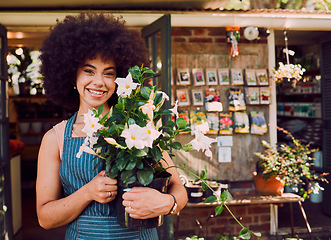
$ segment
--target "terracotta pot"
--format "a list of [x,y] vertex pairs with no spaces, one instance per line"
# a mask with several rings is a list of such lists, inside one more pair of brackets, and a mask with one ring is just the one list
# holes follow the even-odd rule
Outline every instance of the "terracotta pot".
[[256,190],[259,194],[264,195],[278,195],[278,196],[282,195],[282,194],[284,190],[284,184],[278,180],[277,181],[276,176],[272,176],[270,179],[266,180],[264,179],[255,172],[253,174],[253,178]]
[[[163,225],[163,216],[147,219],[137,219],[131,218],[127,212],[125,212],[125,208],[122,203],[123,201],[122,195],[126,192],[123,190],[127,188],[138,187],[145,187],[138,182],[133,183],[128,185],[123,184],[123,182],[118,178],[118,193],[116,199],[116,205],[117,221],[120,226],[125,227],[136,230],[142,227],[145,228],[154,228]],[[163,193],[167,193],[167,186],[171,177],[167,178],[158,178],[153,180],[150,184],[146,186],[157,190]]]

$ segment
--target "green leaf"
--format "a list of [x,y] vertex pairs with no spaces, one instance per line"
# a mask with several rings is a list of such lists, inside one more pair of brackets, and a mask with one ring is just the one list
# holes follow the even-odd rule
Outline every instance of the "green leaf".
[[155,106],[159,104],[162,100],[162,98],[163,94],[159,93],[158,92],[155,96],[154,100],[154,104]]
[[136,176],[132,176],[132,177],[127,178],[125,182],[126,184],[130,184],[136,182],[137,179]]
[[176,119],[176,124],[178,127],[179,128],[185,128],[187,125],[187,121],[183,118],[181,117]]
[[136,164],[138,169],[144,169],[144,165],[142,161],[141,161]]
[[134,149],[133,153],[132,154],[133,156],[138,157],[143,157],[147,155],[147,153],[145,149],[146,148],[142,149]]
[[159,109],[161,110],[157,111],[157,114],[160,115],[168,115],[172,113],[173,112],[167,109]]
[[133,170],[136,166],[136,162],[134,161],[130,161],[127,165],[125,169],[128,170]]
[[104,104],[100,105],[97,111],[97,116],[100,116],[102,113],[104,109]]
[[172,142],[171,144],[170,142],[170,147],[175,148],[173,149],[180,150],[182,148],[182,144],[178,142]]
[[131,125],[136,124],[135,120],[131,118],[129,118],[128,121],[128,125]]
[[159,161],[162,157],[162,153],[159,147],[157,146],[153,146],[153,149],[152,147],[151,152],[156,161]]
[[152,182],[154,176],[153,172],[148,171],[144,169],[140,170],[138,170],[137,173],[138,180],[142,185],[146,186]]
[[216,216],[222,213],[223,209],[223,204],[218,205],[215,209],[215,216]]
[[258,233],[251,231],[251,233],[258,237],[261,237],[263,235],[259,232],[256,232]]
[[217,201],[217,197],[215,196],[209,196],[209,197],[205,199],[204,203],[209,203],[216,202]]
[[206,182],[202,181],[201,185],[203,190],[206,191],[208,188],[209,190],[208,184]]
[[148,100],[150,96],[151,90],[149,87],[142,87],[140,91],[140,92],[142,96],[143,97],[147,100]]
[[127,165],[129,161],[129,158],[123,158],[118,161],[116,163],[117,168],[121,171],[126,168]]
[[116,166],[113,166],[110,171],[107,175],[109,178],[116,178],[119,174],[120,172]]
[[251,235],[248,229],[244,227],[244,229],[243,227],[239,233],[239,238],[244,239],[250,239],[251,237]]
[[221,199],[223,202],[226,201],[231,201],[232,200],[232,196],[229,192],[228,190],[224,190],[221,195]]

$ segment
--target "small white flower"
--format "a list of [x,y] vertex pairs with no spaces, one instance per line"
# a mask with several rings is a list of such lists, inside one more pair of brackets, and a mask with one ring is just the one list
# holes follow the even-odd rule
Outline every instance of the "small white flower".
[[118,96],[126,97],[130,96],[131,92],[136,89],[138,85],[141,85],[138,83],[134,83],[132,77],[130,73],[129,73],[126,78],[116,78],[115,83],[117,83],[118,86],[117,93]]
[[144,129],[137,125],[137,124],[133,124],[129,126],[129,128],[124,129],[121,135],[121,136],[125,138],[125,141],[128,148],[131,149],[132,147],[136,147],[138,149],[143,149],[146,145],[146,144],[143,138],[145,133]]
[[82,131],[88,135],[86,136],[92,137],[94,133],[96,133],[99,129],[103,127],[99,122],[99,119],[94,115],[92,110],[88,109],[88,112],[84,114],[84,121],[85,125]]
[[178,111],[178,100],[176,100],[175,104],[176,105],[172,108],[168,110],[172,111],[173,115],[174,113],[178,119],[179,116]]
[[169,97],[165,92],[161,91],[157,91],[156,93],[161,93],[162,95],[162,99],[165,100],[169,101]]
[[153,141],[157,139],[162,133],[156,130],[152,123],[152,121],[151,121],[143,128],[145,131],[145,137],[144,139],[147,147],[153,148],[152,143],[153,145]]
[[193,132],[195,136],[195,138],[190,142],[192,146],[195,150],[200,151],[200,150],[204,151],[206,156],[211,158],[212,157],[212,153],[209,148],[210,148],[212,143],[217,142],[217,139],[210,138],[206,136],[197,128]]
[[153,100],[149,99],[146,104],[142,105],[144,106],[139,107],[139,111],[140,109],[145,115],[146,113],[151,121],[153,120],[153,119],[155,107],[153,104]]
[[113,145],[117,148],[126,149],[126,148],[119,144],[118,144],[114,138],[104,138],[105,141],[111,145]]

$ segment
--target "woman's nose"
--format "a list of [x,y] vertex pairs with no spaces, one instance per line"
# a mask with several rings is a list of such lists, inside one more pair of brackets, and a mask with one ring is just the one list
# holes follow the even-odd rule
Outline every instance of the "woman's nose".
[[104,85],[104,78],[102,74],[97,74],[94,76],[93,83],[96,85]]

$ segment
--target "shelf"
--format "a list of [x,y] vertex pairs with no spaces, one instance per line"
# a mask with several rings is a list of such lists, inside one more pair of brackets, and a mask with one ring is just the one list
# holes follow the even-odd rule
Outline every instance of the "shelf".
[[321,95],[321,93],[278,93],[277,96],[306,96],[311,97],[309,96],[314,97],[320,97]]
[[312,117],[296,116],[289,116],[281,115],[277,115],[278,118],[287,118],[292,119],[290,118],[295,119],[305,119],[310,120],[323,119],[320,117]]

